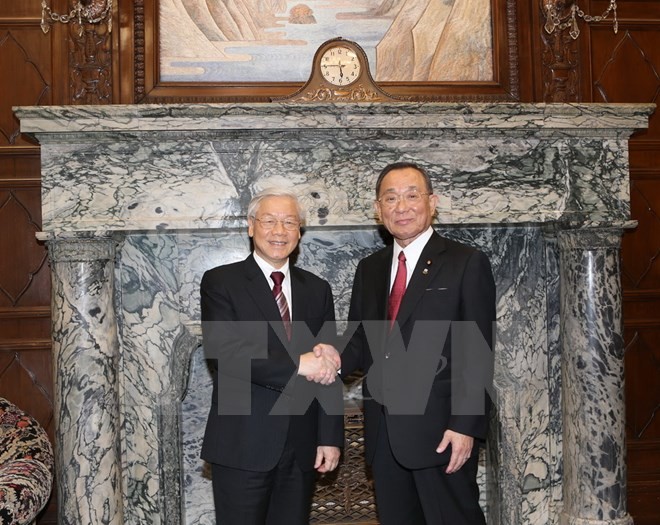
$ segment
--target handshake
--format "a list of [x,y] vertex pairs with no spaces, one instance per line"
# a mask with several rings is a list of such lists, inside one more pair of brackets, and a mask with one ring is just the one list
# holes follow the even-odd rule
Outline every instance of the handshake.
[[339,372],[341,365],[341,361],[339,353],[332,345],[320,343],[314,346],[313,350],[300,356],[298,371],[298,375],[304,376],[307,380],[326,385],[332,384],[335,380]]

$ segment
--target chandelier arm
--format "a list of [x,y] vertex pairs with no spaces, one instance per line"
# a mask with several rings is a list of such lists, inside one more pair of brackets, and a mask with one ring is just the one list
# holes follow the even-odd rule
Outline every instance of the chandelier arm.
[[606,10],[600,15],[588,15],[579,7],[576,0],[571,6],[568,14],[562,16],[559,11],[556,0],[546,0],[544,4],[544,11],[546,18],[546,24],[543,26],[547,33],[553,33],[555,29],[564,30],[570,28],[569,33],[574,40],[578,38],[580,32],[577,21],[579,17],[586,22],[600,22],[608,18],[611,13],[613,16],[613,30],[615,34],[618,33],[617,3],[616,0],[611,0]]
[[107,18],[108,20],[108,31],[112,32],[112,14],[113,0],[105,0],[104,7],[98,15],[94,16],[95,10],[90,7],[83,6],[80,0],[79,0],[68,14],[59,14],[53,11],[46,0],[42,0],[41,5],[42,9],[41,28],[44,33],[48,33],[51,23],[57,22],[67,24],[76,19],[80,27],[80,33],[82,36],[82,31],[83,23],[96,24],[101,22]]

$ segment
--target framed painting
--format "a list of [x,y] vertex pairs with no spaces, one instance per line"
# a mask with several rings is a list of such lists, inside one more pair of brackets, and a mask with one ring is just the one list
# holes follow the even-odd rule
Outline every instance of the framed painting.
[[122,24],[132,38],[133,87],[132,102],[138,103],[224,101],[267,101],[294,93],[309,77],[315,52],[322,43],[339,36],[358,43],[367,54],[371,76],[385,92],[405,100],[472,100],[495,101],[519,100],[518,73],[511,49],[517,49],[515,0],[134,0],[131,4],[131,19]]

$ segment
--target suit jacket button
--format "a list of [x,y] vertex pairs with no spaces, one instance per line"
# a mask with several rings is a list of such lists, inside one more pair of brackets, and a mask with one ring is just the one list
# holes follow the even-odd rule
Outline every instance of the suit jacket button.
[[391,354],[389,353],[387,353],[384,355],[385,359],[389,359],[389,358]]

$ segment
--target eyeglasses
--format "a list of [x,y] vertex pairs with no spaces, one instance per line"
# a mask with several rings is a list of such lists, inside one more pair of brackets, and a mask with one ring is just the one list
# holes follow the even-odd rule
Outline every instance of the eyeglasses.
[[299,229],[301,223],[293,219],[287,219],[279,220],[272,217],[260,218],[253,217],[255,221],[257,221],[264,230],[268,231],[274,229],[277,224],[281,223],[284,229],[288,231],[294,231]]
[[382,205],[388,208],[394,208],[402,199],[408,206],[414,206],[420,204],[422,201],[422,197],[430,195],[430,193],[423,193],[416,190],[412,190],[401,194],[389,193],[376,200]]

